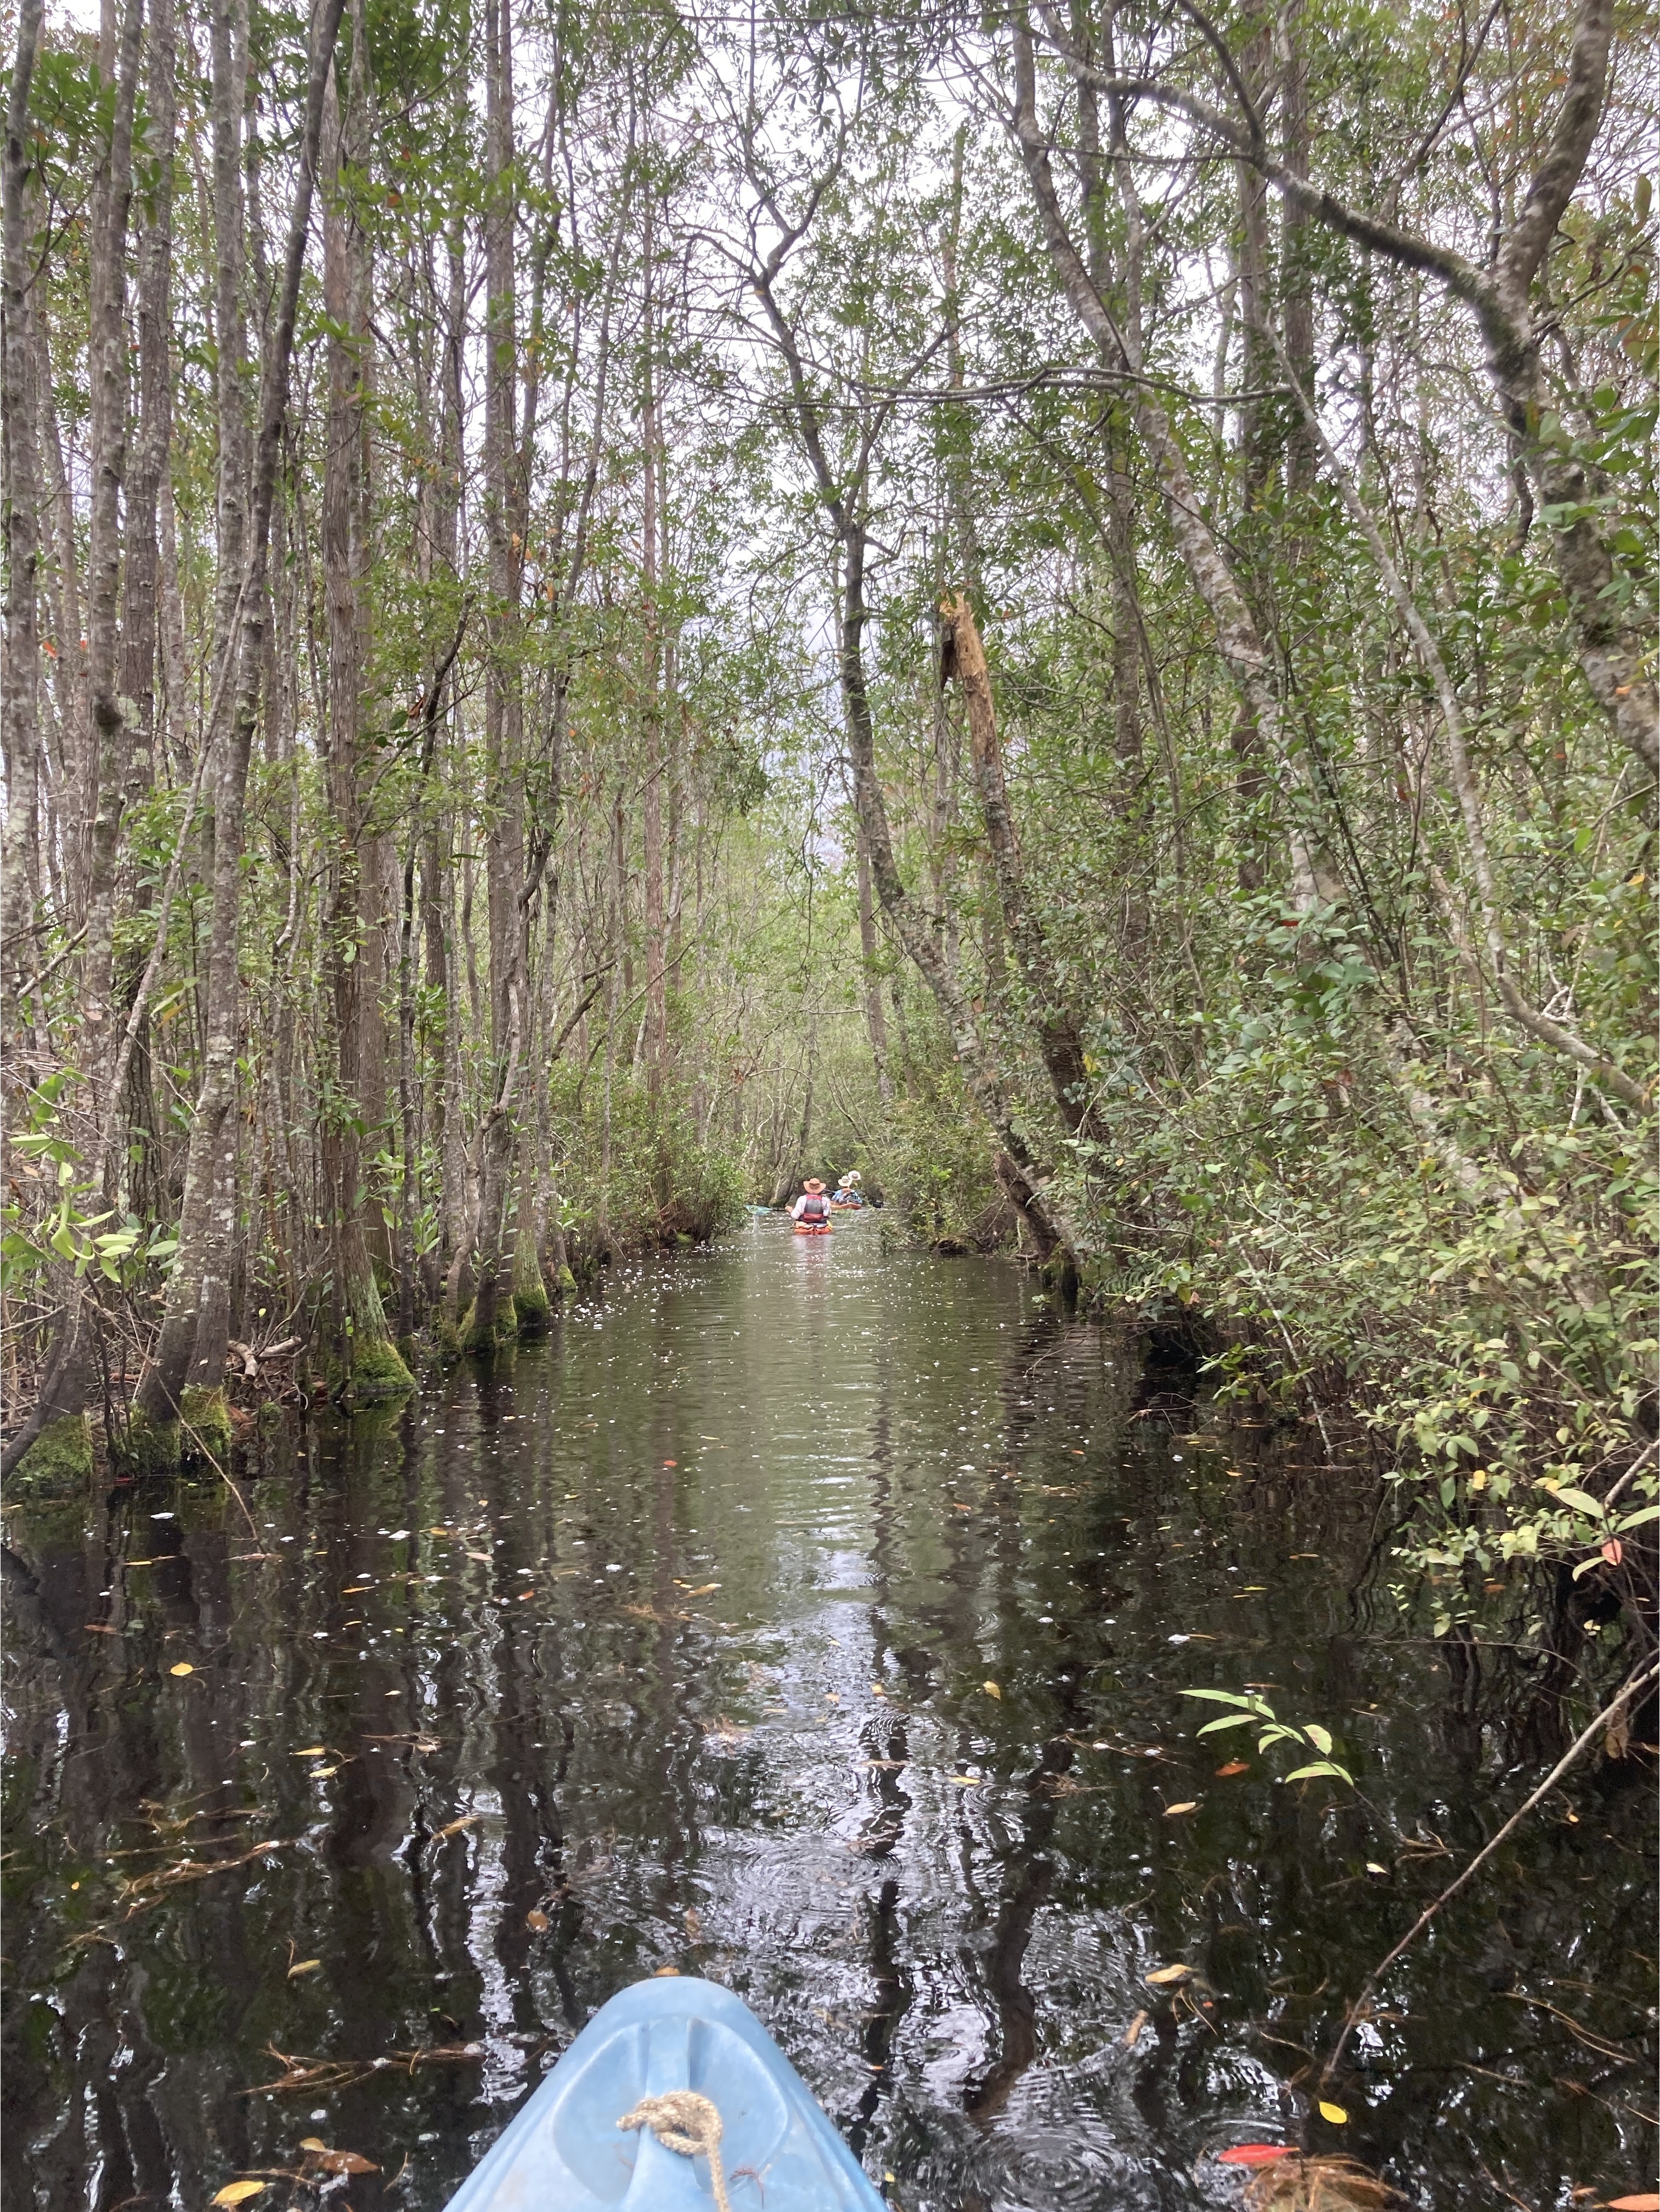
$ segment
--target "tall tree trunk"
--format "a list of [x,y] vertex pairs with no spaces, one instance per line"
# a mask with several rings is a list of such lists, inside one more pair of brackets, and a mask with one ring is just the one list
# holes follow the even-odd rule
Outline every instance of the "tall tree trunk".
[[42,0],[21,0],[16,46],[8,94],[0,200],[0,360],[4,477],[0,490],[6,567],[6,623],[0,697],[7,802],[0,869],[0,1038],[9,1048],[19,1022],[18,988],[39,967],[34,927],[40,909],[38,574],[40,556],[40,483],[33,362],[28,334],[27,137],[29,98],[42,21]]
[[[137,254],[140,428],[128,483],[126,544],[121,619],[121,694],[129,716],[123,813],[130,817],[152,790],[156,774],[161,546],[158,530],[162,483],[170,464],[173,425],[172,330],[173,204],[176,123],[176,46],[173,0],[151,0],[148,52],[147,97],[154,180]],[[120,1111],[130,1134],[103,1165],[112,1201],[143,1213],[160,1211],[159,1143],[151,1080],[149,1017],[142,1012]],[[146,958],[136,949],[114,977],[114,1010],[123,1017],[131,1012]],[[135,872],[134,907],[146,914],[155,903],[150,879]]]
[[87,623],[88,694],[90,718],[85,751],[95,778],[88,857],[82,1019],[94,1027],[88,1039],[94,1060],[101,1060],[113,1034],[111,997],[116,866],[126,776],[126,703],[119,693],[122,503],[127,465],[129,392],[126,296],[127,240],[132,189],[133,128],[137,92],[143,0],[126,0],[121,23],[110,143],[94,190],[88,279],[91,497],[88,538]]
[[489,811],[486,857],[490,968],[491,1096],[480,1133],[480,1199],[476,1284],[471,1312],[461,1329],[463,1349],[486,1355],[513,1332],[514,1255],[509,1220],[518,1104],[526,1048],[526,913],[519,898],[523,879],[522,686],[518,656],[523,540],[514,529],[517,358],[514,173],[514,146],[511,0],[486,0],[486,274],[484,497],[491,601],[484,702],[485,775]]
[[977,627],[966,599],[952,596],[942,603],[940,684],[954,674],[965,700],[974,775],[1007,939],[1018,963],[1028,1001],[1027,1014],[1063,1125],[1070,1134],[1099,1138],[1089,1097],[1089,1081],[1076,1015],[1068,1005],[1041,921],[1032,911],[1018,832],[1008,797],[988,670]]
[[372,256],[355,202],[358,170],[368,159],[368,62],[363,9],[355,7],[347,97],[340,99],[338,60],[331,79],[323,149],[324,295],[329,320],[327,434],[321,526],[329,673],[328,787],[333,845],[325,956],[332,1005],[334,1083],[322,1124],[322,1164],[332,1233],[332,1280],[328,1319],[331,1379],[341,1400],[351,1405],[407,1391],[413,1380],[391,1340],[367,1237],[362,1134],[370,1115],[363,1097],[368,1027],[380,1017],[373,964],[364,957],[370,940],[380,943],[379,920],[364,916],[361,869],[368,846],[362,758],[370,570],[368,459],[368,353],[371,343]]
[[[1081,324],[1120,371],[1134,380],[1134,421],[1154,467],[1171,532],[1188,574],[1211,617],[1220,656],[1285,802],[1293,902],[1302,912],[1342,893],[1335,876],[1316,872],[1315,799],[1304,763],[1286,743],[1271,656],[1227,558],[1210,526],[1169,416],[1142,375],[1140,350],[1134,330],[1121,331],[1089,274],[1067,227],[1037,112],[1035,57],[1029,22],[1018,12],[1012,24],[1015,94],[1012,126],[1027,171],[1050,261]],[[1128,196],[1134,190],[1128,177],[1120,176],[1120,191]]]
[[659,613],[659,501],[664,467],[657,388],[654,307],[654,195],[648,191],[645,204],[642,355],[644,395],[642,412],[643,489],[642,525],[644,687],[643,719],[643,910],[646,967],[645,1059],[648,1091],[654,1100],[660,1091],[666,1036],[666,950],[664,875],[661,653]]
[[140,1384],[128,1449],[139,1464],[169,1464],[180,1454],[179,1422],[208,1410],[183,1401],[192,1358],[216,1387],[224,1359],[222,1342],[216,1366],[205,1357],[211,1348],[198,1340],[198,1310],[208,1307],[202,1279],[214,1233],[216,1173],[234,1100],[240,1017],[241,858],[247,769],[259,704],[268,603],[266,563],[280,448],[287,415],[294,332],[319,153],[325,94],[344,0],[320,0],[312,23],[306,109],[281,289],[264,362],[245,567],[233,601],[240,604],[234,703],[217,778],[206,1035],[202,1079],[191,1129],[175,1268],[168,1284],[158,1349]]

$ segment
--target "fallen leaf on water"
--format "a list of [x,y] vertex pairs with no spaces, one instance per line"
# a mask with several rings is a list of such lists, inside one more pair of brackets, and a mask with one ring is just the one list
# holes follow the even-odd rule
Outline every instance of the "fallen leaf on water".
[[548,1916],[539,1909],[533,1908],[526,1914],[526,1923],[532,1930],[539,1933],[547,1931],[550,1924]]
[[328,1778],[337,1774],[338,1771],[337,1765],[331,1764],[314,1767],[309,1770],[307,1778],[319,1779]]
[[264,2191],[268,2185],[265,2182],[244,2179],[228,2184],[215,2194],[210,2202],[213,2206],[234,2207]]
[[1365,1870],[1371,1876],[1386,1876],[1389,1869],[1381,1863],[1374,1862],[1366,1862]]
[[1199,1801],[1185,1801],[1164,1808],[1164,1817],[1168,1818],[1189,1814],[1198,1808]]
[[1609,2201],[1608,2212],[1660,2212],[1660,2193],[1639,2193]]
[[712,1582],[687,1591],[686,1595],[690,1598],[696,1598],[714,1593],[722,1586],[717,1582]]
[[345,1595],[366,1594],[374,1585],[366,1583],[344,1587],[341,1594]]
[[442,1840],[480,1821],[483,1816],[475,1812],[459,1817],[435,1832],[431,1840]]
[[660,1967],[655,1971],[654,1978],[679,1978],[680,1969],[671,1966]]
[[114,1627],[106,1624],[93,1623],[85,1625],[84,1632],[108,1635],[114,1635],[119,1632]]
[[375,2164],[357,2154],[331,2148],[314,2136],[302,2139],[301,2147],[313,2165],[323,2172],[331,2175],[354,2175],[380,2171]]
[[1218,1777],[1231,1778],[1250,1771],[1250,1762],[1236,1759],[1218,1767],[1215,1771]]
[[1149,1985],[1164,1986],[1176,1984],[1190,1978],[1193,1970],[1184,1964],[1174,1964],[1150,1972],[1144,1978]]
[[1265,2166],[1295,2154],[1291,2146],[1263,2143],[1248,2143],[1232,2147],[1218,2154],[1218,2162],[1231,2165],[1254,2166]]
[[195,1670],[192,1663],[180,1662],[173,1664],[168,1670],[171,1675],[177,1677],[183,1677],[192,1675]]
[[1341,2125],[1347,2124],[1348,2114],[1345,2108],[1328,2100],[1321,2100],[1317,2107],[1321,2116],[1332,2124]]
[[308,1974],[318,1970],[322,1963],[320,1959],[314,1958],[294,1963],[287,1971],[287,1978],[293,1978]]
[[1001,1687],[994,1680],[986,1680],[982,1686],[987,1695],[1000,1702],[1002,1695]]
[[980,1778],[962,1774],[957,1774],[947,1778],[948,1782],[954,1785],[965,1787],[980,1786]]
[[491,1564],[491,1555],[486,1553],[470,1550],[465,1555],[470,1559],[484,1564]]
[[1148,2017],[1147,2012],[1144,2009],[1137,2012],[1128,2027],[1123,2038],[1123,2044],[1126,2048],[1134,2048]]
[[295,1750],[290,1755],[298,1758],[318,1758],[324,1755],[326,1747],[321,1744]]

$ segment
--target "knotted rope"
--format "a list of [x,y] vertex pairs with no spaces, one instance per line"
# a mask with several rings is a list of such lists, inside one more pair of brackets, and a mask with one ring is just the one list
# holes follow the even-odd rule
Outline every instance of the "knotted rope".
[[660,2096],[642,2098],[632,2111],[617,2122],[619,2130],[634,2130],[648,2126],[664,2148],[690,2158],[701,2153],[708,2157],[716,2212],[731,2212],[719,2148],[723,2126],[718,2108],[709,2099],[690,2090],[673,2090]]

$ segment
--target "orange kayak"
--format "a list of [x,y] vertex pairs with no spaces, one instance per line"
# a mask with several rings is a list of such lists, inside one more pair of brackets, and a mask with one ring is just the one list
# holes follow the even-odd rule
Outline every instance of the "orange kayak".
[[832,1234],[832,1225],[828,1221],[811,1223],[798,1220],[794,1225],[794,1234],[802,1237],[826,1237]]

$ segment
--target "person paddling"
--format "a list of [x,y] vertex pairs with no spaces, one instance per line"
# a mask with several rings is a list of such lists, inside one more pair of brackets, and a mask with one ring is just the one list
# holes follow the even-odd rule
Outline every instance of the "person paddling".
[[794,1203],[791,1210],[793,1218],[799,1224],[822,1224],[829,1223],[830,1207],[822,1181],[811,1177],[805,1182],[802,1194]]

